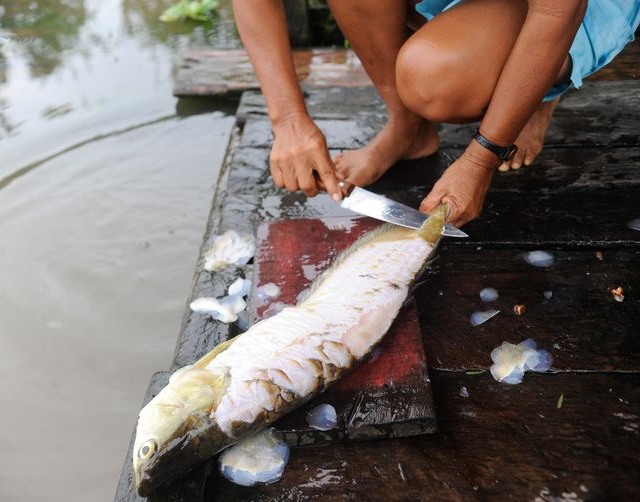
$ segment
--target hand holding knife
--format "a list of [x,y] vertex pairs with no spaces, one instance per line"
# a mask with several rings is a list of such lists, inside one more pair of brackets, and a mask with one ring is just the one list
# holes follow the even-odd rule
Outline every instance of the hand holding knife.
[[[340,185],[346,195],[341,202],[341,207],[348,209],[357,213],[363,215],[394,224],[410,228],[419,229],[428,218],[430,216],[410,207],[382,196],[358,187],[340,181]],[[450,237],[465,238],[469,235],[462,231],[451,224],[445,223],[442,235]]]

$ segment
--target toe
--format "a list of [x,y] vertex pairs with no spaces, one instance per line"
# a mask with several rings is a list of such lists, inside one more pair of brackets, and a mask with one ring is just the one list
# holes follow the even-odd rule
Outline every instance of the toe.
[[526,153],[524,157],[524,161],[523,161],[525,166],[529,166],[532,165],[540,152],[541,151],[532,151],[531,149],[526,152]]
[[511,162],[511,168],[515,170],[519,169],[522,165],[524,157],[525,157],[526,151],[527,150],[523,149],[518,151],[514,157]]

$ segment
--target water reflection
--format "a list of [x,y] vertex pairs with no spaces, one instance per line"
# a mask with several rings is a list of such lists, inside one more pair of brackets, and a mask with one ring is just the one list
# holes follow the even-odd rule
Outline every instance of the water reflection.
[[83,0],[13,0],[0,7],[0,26],[12,35],[10,42],[17,47],[21,56],[27,60],[30,73],[34,78],[51,74],[61,63],[64,59],[66,52],[77,48],[79,30],[85,22],[87,14]]
[[162,24],[157,18],[171,0],[0,0],[0,147],[0,347],[0,440],[4,454],[0,459],[0,501],[61,500],[68,502],[112,499],[140,402],[151,374],[169,365],[216,179],[233,120],[234,104],[224,108],[215,102],[177,101],[172,95],[171,72],[182,50],[198,44],[218,49],[238,46],[228,0],[222,1],[218,17],[207,23]]
[[[202,23],[191,21],[166,24],[159,21],[158,17],[174,0],[17,0],[7,7],[0,7],[0,138],[3,161],[0,166],[0,178],[8,176],[13,172],[83,141],[165,116],[176,101],[171,95],[171,71],[183,50],[193,47],[237,48],[240,44],[233,21],[230,0],[222,0],[215,16],[210,21]],[[38,138],[39,148],[35,150],[29,136]]]
[[[177,41],[175,35],[182,35],[189,34],[190,42],[197,45],[205,45],[209,34],[221,18],[217,13],[213,14],[211,20],[200,22],[189,20],[172,23],[164,23],[158,22],[160,15],[169,7],[174,4],[175,0],[157,0],[153,1],[137,0],[124,0],[122,4],[123,12],[124,27],[128,35],[135,37],[143,36],[145,44],[155,44],[159,42],[165,44],[174,45]],[[142,33],[141,27],[145,27],[145,33]]]

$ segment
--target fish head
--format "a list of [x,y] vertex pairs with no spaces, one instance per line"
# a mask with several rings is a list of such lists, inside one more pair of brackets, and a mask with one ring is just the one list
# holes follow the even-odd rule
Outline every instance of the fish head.
[[139,415],[132,455],[137,490],[140,495],[146,496],[168,482],[179,477],[198,464],[214,455],[222,446],[217,445],[227,439],[211,417],[211,413],[216,409],[227,385],[227,374],[214,374],[206,369],[189,366],[180,369],[172,375],[167,386],[142,409]]

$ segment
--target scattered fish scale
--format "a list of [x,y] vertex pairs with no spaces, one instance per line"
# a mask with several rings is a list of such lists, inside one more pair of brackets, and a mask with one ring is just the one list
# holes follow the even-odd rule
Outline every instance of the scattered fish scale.
[[470,317],[470,322],[474,327],[482,324],[486,322],[501,312],[498,310],[492,309],[490,310],[473,312]]
[[553,255],[546,251],[540,250],[536,250],[524,254],[523,257],[526,262],[533,266],[538,267],[544,268],[551,267],[554,263],[555,259]]
[[491,358],[494,363],[490,369],[492,376],[499,382],[510,384],[521,384],[525,371],[543,372],[548,371],[551,367],[553,359],[550,353],[544,350],[539,350],[535,341],[529,338],[515,345],[505,341],[491,352]]
[[231,482],[244,486],[252,486],[260,483],[267,484],[277,481],[281,477],[289,458],[289,448],[283,441],[276,438],[274,429],[270,428],[248,437],[225,451],[220,457],[219,462],[221,474]]
[[498,291],[494,288],[486,287],[488,288],[483,288],[479,293],[480,298],[484,302],[491,302],[497,300],[499,296]]
[[333,429],[337,426],[337,414],[335,408],[329,404],[320,404],[308,412],[305,417],[307,422],[310,427],[318,430],[325,431]]
[[253,237],[248,235],[240,235],[234,230],[229,230],[223,234],[214,236],[212,246],[204,255],[205,262],[204,269],[208,271],[215,272],[222,270],[230,266],[239,266],[247,264],[253,257],[255,253],[255,243]]
[[627,223],[627,227],[630,229],[640,231],[640,218],[635,218],[637,219],[632,220]]

